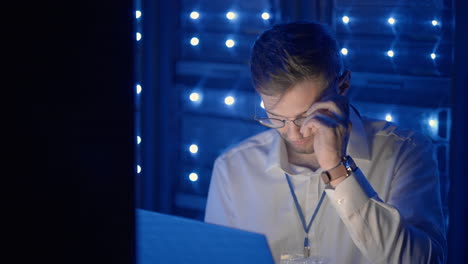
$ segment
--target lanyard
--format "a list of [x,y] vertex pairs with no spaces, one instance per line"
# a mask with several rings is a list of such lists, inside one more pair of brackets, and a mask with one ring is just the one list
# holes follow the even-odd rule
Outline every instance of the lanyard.
[[310,246],[308,237],[308,233],[310,229],[311,225],[319,210],[325,196],[325,191],[323,191],[319,201],[312,216],[308,225],[306,226],[305,218],[299,203],[290,179],[289,175],[285,173],[289,188],[293,197],[295,204],[297,210],[299,215],[305,232],[304,247],[304,257],[309,257],[310,253]]

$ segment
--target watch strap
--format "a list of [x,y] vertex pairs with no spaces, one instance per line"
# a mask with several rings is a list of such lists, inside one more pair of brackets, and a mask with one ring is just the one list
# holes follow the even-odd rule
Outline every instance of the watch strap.
[[357,167],[353,160],[350,156],[345,156],[339,164],[339,165],[327,171],[323,171],[321,174],[322,180],[323,180],[325,184],[329,184],[332,181],[342,177],[349,177],[357,168]]

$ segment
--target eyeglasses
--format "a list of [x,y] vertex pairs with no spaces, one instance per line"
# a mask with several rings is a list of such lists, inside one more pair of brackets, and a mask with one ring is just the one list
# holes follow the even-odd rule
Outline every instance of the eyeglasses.
[[254,119],[264,126],[271,128],[281,128],[285,126],[286,126],[287,123],[292,122],[296,125],[296,126],[301,127],[306,117],[302,117],[292,120],[285,120],[274,118],[257,118],[255,117]]
[[[256,115],[256,109],[257,107],[255,105],[255,109],[254,120],[258,121],[260,124],[270,128],[281,128],[287,125],[287,123],[292,122],[297,126],[300,127],[302,126],[305,120],[308,116],[305,116],[297,118],[293,120],[289,120],[276,118],[263,117],[259,118]],[[330,86],[325,90],[329,92],[332,88],[330,87],[334,87],[337,80],[338,79],[334,79]]]

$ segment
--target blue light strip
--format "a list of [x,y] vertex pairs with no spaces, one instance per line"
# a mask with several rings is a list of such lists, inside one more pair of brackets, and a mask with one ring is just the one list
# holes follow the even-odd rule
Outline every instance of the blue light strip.
[[141,41],[141,33],[143,29],[142,22],[144,16],[141,6],[142,8],[141,0],[135,0],[133,13],[134,23],[133,23],[135,35],[140,35],[140,38],[135,40],[133,48],[134,48],[134,84],[132,88],[135,93],[134,100],[134,116],[135,124],[134,122],[135,139],[133,139],[135,143],[135,154],[134,158],[135,178],[135,203],[137,207],[141,207],[140,193],[142,193],[141,186],[141,174],[143,173],[141,152],[143,139],[141,133],[141,97],[144,92],[144,84],[142,84],[142,48],[143,42]]

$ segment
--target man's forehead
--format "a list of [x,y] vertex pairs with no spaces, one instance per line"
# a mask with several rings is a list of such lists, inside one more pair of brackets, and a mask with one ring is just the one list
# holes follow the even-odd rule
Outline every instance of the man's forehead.
[[311,80],[306,80],[290,87],[288,90],[280,94],[271,95],[261,94],[265,109],[267,112],[276,116],[294,118],[303,115],[313,104],[321,99],[324,95],[328,94],[326,82],[322,79],[315,79]]
[[[298,82],[284,89],[283,92],[279,92],[272,94],[259,93],[263,101],[276,102],[280,102],[286,95],[286,97],[290,94],[310,95],[312,96],[317,95],[321,95],[327,91],[328,82],[322,78],[318,79],[317,77],[313,79],[309,79]],[[296,92],[301,89],[300,93]]]

